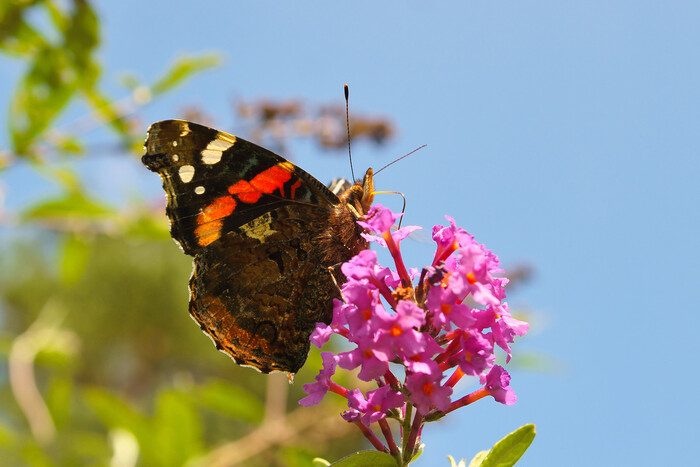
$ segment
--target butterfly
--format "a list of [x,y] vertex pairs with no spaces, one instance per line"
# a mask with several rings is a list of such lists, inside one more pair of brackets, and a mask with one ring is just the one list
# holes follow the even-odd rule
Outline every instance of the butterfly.
[[167,198],[166,214],[170,221],[171,235],[185,253],[194,257],[193,271],[189,283],[190,296],[189,313],[221,351],[229,355],[240,365],[252,367],[262,372],[281,371],[294,374],[304,365],[310,348],[309,337],[317,322],[331,323],[334,298],[341,297],[337,286],[345,281],[337,266],[369,247],[356,221],[367,214],[373,200],[373,171],[369,168],[361,181],[335,184],[335,192],[295,165],[272,152],[235,136],[181,119],[156,122],[149,128],[142,161],[148,169],[160,175]]

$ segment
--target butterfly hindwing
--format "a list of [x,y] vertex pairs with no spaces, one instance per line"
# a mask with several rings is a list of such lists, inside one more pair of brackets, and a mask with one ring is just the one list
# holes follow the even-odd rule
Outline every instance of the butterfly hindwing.
[[281,206],[234,231],[229,232],[195,257],[193,274],[190,280],[190,313],[204,331],[210,335],[219,348],[232,356],[237,363],[252,366],[265,373],[276,370],[294,373],[303,365],[309,350],[309,337],[317,322],[329,323],[332,315],[332,299],[339,296],[338,290],[314,243],[315,227],[323,225],[323,218],[318,211],[308,206]]

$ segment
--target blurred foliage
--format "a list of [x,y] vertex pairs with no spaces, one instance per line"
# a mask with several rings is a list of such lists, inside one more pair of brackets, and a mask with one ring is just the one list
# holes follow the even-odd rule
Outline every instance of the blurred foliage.
[[[130,74],[122,77],[127,97],[115,101],[101,90],[102,66],[99,62],[100,19],[88,0],[12,0],[0,3],[0,53],[24,65],[24,73],[15,85],[7,119],[10,147],[0,149],[0,174],[7,174],[7,167],[23,165],[56,185],[59,192],[12,213],[0,207],[0,404],[0,458],[4,465],[224,465],[283,466],[310,465],[317,455],[334,460],[363,446],[360,433],[337,416],[343,408],[330,402],[311,408],[298,408],[297,401],[302,397],[301,382],[311,381],[320,366],[319,353],[313,351],[293,386],[281,375],[266,376],[238,366],[217,350],[188,317],[187,281],[192,263],[170,241],[162,202],[151,207],[139,199],[109,204],[85,188],[75,161],[98,157],[108,149],[136,166],[146,128],[137,118],[139,108],[220,62],[218,55],[181,56],[149,86]],[[271,139],[281,149],[291,137],[313,138],[325,149],[346,146],[344,109],[261,101],[237,106],[237,117],[255,140]],[[387,119],[353,117],[352,136],[381,143],[394,133]],[[113,139],[98,150],[85,139],[86,131],[105,126]],[[60,120],[77,102],[88,114],[66,124]]]

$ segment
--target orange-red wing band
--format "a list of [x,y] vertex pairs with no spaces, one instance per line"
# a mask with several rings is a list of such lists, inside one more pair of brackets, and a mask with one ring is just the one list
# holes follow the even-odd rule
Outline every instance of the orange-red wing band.
[[[261,172],[250,181],[241,180],[227,189],[230,194],[237,197],[239,201],[248,204],[256,203],[263,194],[269,194],[278,189],[284,198],[283,185],[292,178],[292,172],[280,163]],[[220,238],[223,225],[222,219],[230,215],[236,210],[237,201],[231,196],[223,196],[216,199],[202,210],[197,219],[197,226],[194,232],[200,246],[205,246]],[[296,189],[302,184],[299,179],[291,188],[291,195],[293,199]]]
[[223,219],[233,213],[237,205],[236,200],[229,196],[223,196],[216,199],[202,210],[202,211],[197,217],[197,226],[194,231],[194,233],[200,246],[204,246],[208,245],[219,238],[221,234],[221,229],[223,226]]

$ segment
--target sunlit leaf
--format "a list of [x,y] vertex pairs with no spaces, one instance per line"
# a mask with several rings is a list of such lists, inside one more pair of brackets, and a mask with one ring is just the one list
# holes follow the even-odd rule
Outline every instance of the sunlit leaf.
[[474,456],[470,462],[469,467],[479,467],[481,466],[483,461],[486,457],[488,455],[489,451],[484,450],[479,452]]
[[61,135],[63,136],[53,138],[52,142],[55,148],[60,151],[67,154],[80,154],[84,153],[84,149],[83,144],[77,137],[73,136],[65,135]]
[[156,435],[156,441],[154,454],[159,461],[160,465],[182,465],[189,459],[200,453],[202,446],[202,428],[196,410],[188,398],[183,395],[173,391],[164,391],[158,395],[156,414],[154,420],[154,431]]
[[280,451],[277,457],[281,462],[281,464],[290,467],[307,467],[313,464],[316,455],[309,450],[301,447],[291,446],[280,448]]
[[93,111],[106,123],[116,131],[122,138],[125,143],[129,141],[129,128],[128,123],[124,117],[119,113],[119,110],[111,100],[91,85],[83,88],[83,94],[92,107]]
[[535,424],[529,424],[521,427],[506,436],[495,444],[488,453],[480,465],[482,467],[509,467],[514,465],[524,453],[533,441],[535,436]]
[[199,402],[204,406],[221,414],[229,416],[233,418],[255,423],[261,422],[264,414],[264,405],[257,396],[238,386],[219,381],[211,383],[199,389],[197,397]]
[[[0,50],[8,54],[20,56],[32,56],[47,45],[46,41],[39,31],[38,31],[26,22],[18,15],[16,11],[11,11],[6,14],[0,22]],[[12,6],[12,1],[6,3]]]
[[170,234],[168,228],[167,222],[164,222],[160,215],[157,220],[150,216],[143,215],[136,218],[127,223],[125,227],[124,233],[127,237],[134,238],[140,238],[156,240],[165,240],[170,239]]
[[361,451],[344,458],[332,464],[333,467],[368,467],[372,466],[377,467],[396,467],[397,464],[395,459],[391,455],[377,451]]
[[169,90],[181,83],[195,73],[211,68],[220,64],[220,59],[219,55],[213,54],[209,54],[195,57],[183,57],[178,59],[165,74],[151,88],[153,95],[159,94]]
[[74,8],[69,24],[64,33],[65,49],[69,51],[76,71],[83,71],[87,69],[91,61],[91,56],[93,51],[99,43],[99,23],[96,15],[89,3],[85,0],[73,0]]
[[86,198],[83,194],[74,192],[65,195],[59,198],[54,198],[35,204],[23,212],[22,217],[23,221],[40,220],[64,220],[77,218],[88,219],[102,218],[114,215],[114,210],[99,202]]
[[52,418],[58,429],[65,428],[70,419],[72,404],[72,399],[74,387],[74,383],[71,379],[60,377],[54,377],[49,384],[46,394],[46,402]]
[[14,93],[8,120],[14,151],[19,155],[27,155],[30,147],[38,136],[43,132],[68,102],[76,90],[77,74],[67,56],[67,52],[63,49],[50,47],[45,47],[37,53],[28,71],[22,79]]
[[131,432],[142,445],[148,445],[152,443],[153,436],[151,425],[146,417],[136,412],[127,404],[105,390],[97,388],[88,388],[83,391],[83,398],[88,405],[108,428],[122,428]]
[[61,254],[60,273],[60,279],[64,285],[75,285],[83,276],[87,267],[91,252],[91,245],[78,235],[74,235],[68,234],[63,246]]

